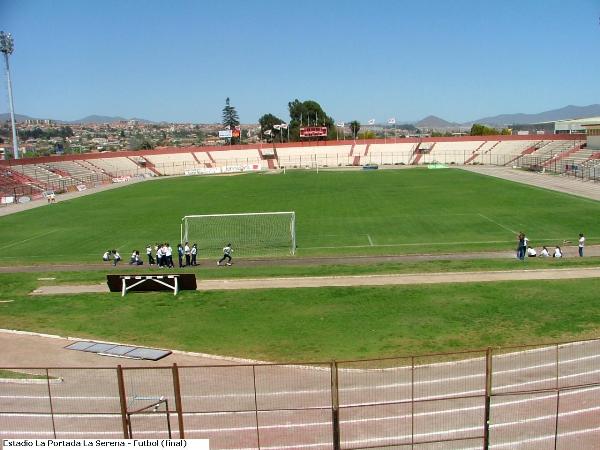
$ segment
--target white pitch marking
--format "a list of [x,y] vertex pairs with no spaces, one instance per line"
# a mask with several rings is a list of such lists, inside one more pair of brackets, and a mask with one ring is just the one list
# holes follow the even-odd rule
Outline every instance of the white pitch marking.
[[491,222],[508,231],[514,234],[517,234],[517,232],[497,222],[485,215],[481,213],[478,213],[479,216]]
[[1,248],[5,249],[22,244],[26,242],[40,238],[56,232],[59,231],[55,229],[44,233],[38,234],[26,239],[19,241],[17,241],[7,245],[5,245]]

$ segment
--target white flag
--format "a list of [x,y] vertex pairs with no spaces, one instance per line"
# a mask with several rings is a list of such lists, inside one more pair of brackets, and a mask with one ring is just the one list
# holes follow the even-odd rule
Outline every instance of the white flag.
[[394,124],[396,123],[396,119],[395,118],[391,118],[388,120],[388,124]]
[[375,119],[370,119],[368,122],[369,125],[374,125],[375,123]]
[[336,124],[336,126],[341,127],[343,128],[345,125],[345,123],[344,122],[340,122]]
[[272,133],[272,130],[268,129],[270,130],[266,130],[264,133],[265,135],[269,135],[269,137]]
[[283,127],[281,125],[277,124],[275,125],[273,125],[273,129],[278,130],[279,130]]
[[281,129],[286,129],[288,128],[288,124],[286,123],[281,123],[280,125]]

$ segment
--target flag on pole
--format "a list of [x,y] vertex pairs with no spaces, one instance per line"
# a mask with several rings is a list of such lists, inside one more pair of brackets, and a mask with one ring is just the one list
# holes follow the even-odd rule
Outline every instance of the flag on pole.
[[340,123],[336,123],[336,126],[343,128],[345,125],[345,123],[343,122],[338,122]]
[[280,126],[281,129],[286,129],[288,128],[288,124],[286,123],[281,123]]
[[388,124],[394,124],[396,123],[396,119],[395,118],[391,118],[388,120]]
[[283,127],[279,124],[275,124],[277,125],[273,125],[273,129],[278,130],[279,130]]
[[374,125],[375,123],[375,119],[371,119],[368,121],[368,125]]
[[263,133],[266,135],[270,136],[272,134],[272,130],[268,129],[270,130],[267,130]]

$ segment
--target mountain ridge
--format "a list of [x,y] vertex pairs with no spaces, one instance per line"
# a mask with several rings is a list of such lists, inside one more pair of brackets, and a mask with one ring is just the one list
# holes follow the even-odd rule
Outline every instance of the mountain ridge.
[[[404,123],[414,125],[419,128],[445,128],[468,127],[475,123],[500,127],[518,124],[529,124],[579,118],[600,116],[600,104],[593,104],[585,106],[569,105],[556,109],[535,113],[522,113],[502,114],[480,118],[475,120],[460,123],[449,121],[434,115],[430,115],[418,121],[408,121]],[[154,121],[138,118],[126,118],[119,116],[106,116],[93,114],[80,119],[67,121],[63,120],[49,119],[58,124],[76,124],[109,123],[133,120],[146,124],[171,123],[163,121]],[[22,114],[15,114],[15,121],[20,122],[28,120],[46,120],[32,117]],[[8,113],[0,113],[0,122],[10,121],[10,117]]]

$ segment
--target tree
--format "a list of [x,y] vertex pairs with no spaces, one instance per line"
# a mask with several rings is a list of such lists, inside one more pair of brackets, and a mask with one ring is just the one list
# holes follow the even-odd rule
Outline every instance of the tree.
[[359,121],[354,120],[349,123],[350,128],[353,138],[356,139],[358,135],[361,125]]
[[473,124],[470,133],[470,135],[477,136],[492,135],[496,135],[500,134],[498,130],[481,124]]
[[302,102],[297,99],[293,101],[288,103],[288,107],[290,116],[290,123],[289,123],[291,139],[295,139],[299,140],[299,130],[301,126],[326,126],[328,129],[328,138],[335,138],[334,120],[325,113],[319,103],[313,100],[309,100]]
[[154,145],[152,141],[145,137],[141,135],[137,135],[129,139],[128,146],[129,150],[142,150],[153,149]]
[[[284,122],[283,120],[272,114],[268,113],[269,114],[265,114],[259,118],[259,122],[261,129],[261,138],[266,137],[268,142],[272,142],[273,138],[274,140],[275,133],[278,131],[273,129],[273,125],[278,125]],[[264,132],[268,130],[272,130],[270,135],[265,135]],[[287,135],[282,137],[286,140]],[[278,133],[281,133],[282,130],[279,130]]]
[[[222,124],[229,129],[233,130],[240,125],[239,117],[235,107],[231,106],[229,96],[226,99],[226,104],[222,111]],[[235,143],[235,138],[231,138],[231,144]]]
[[203,145],[205,137],[205,133],[202,131],[198,129],[198,130],[196,133],[195,140],[195,144],[200,146]]

